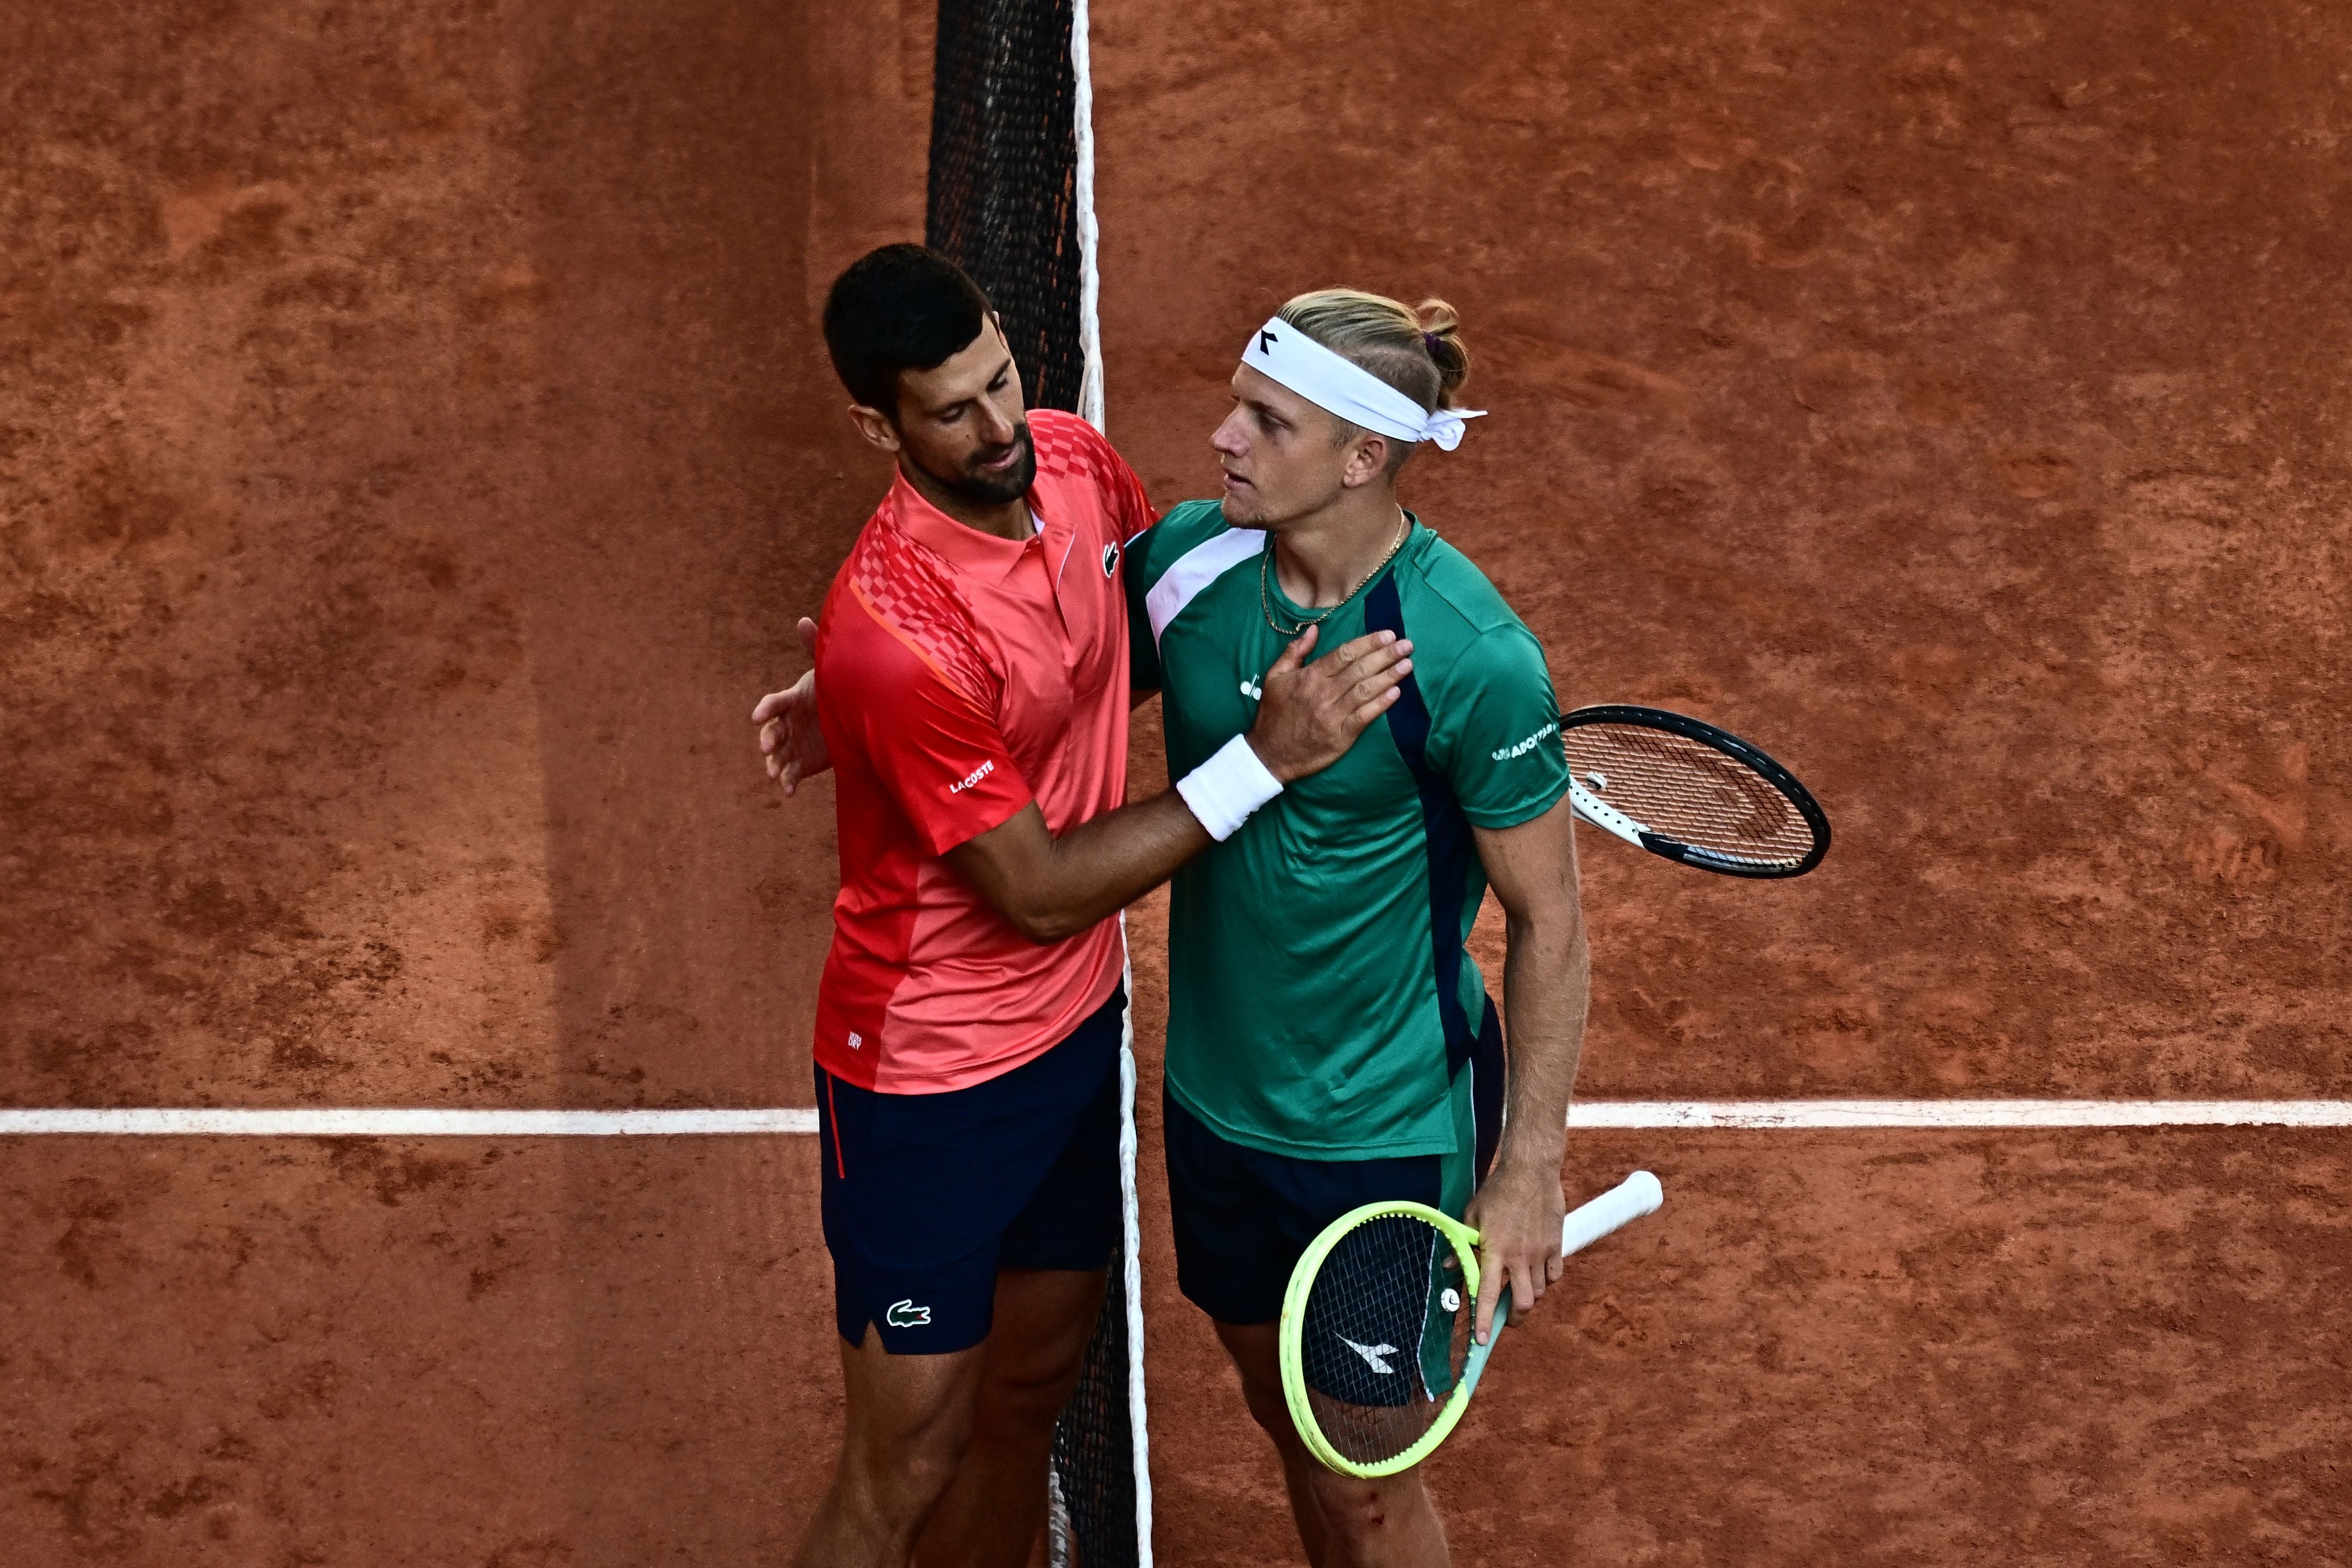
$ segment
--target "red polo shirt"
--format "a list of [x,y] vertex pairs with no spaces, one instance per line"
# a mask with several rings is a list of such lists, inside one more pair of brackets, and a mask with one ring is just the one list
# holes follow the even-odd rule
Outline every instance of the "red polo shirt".
[[1043,531],[1021,543],[961,525],[926,502],[901,474],[860,535],[824,603],[816,656],[821,725],[835,767],[841,890],[817,1004],[815,1061],[839,1079],[885,1092],[933,1093],[982,1081],[1027,1061],[1066,1036],[1110,994],[1125,957],[1116,916],[1058,943],[1031,943],[940,858],[949,849],[1005,822],[1034,799],[1055,836],[1124,802],[1129,686],[1120,544],[1153,521],[1140,483],[1098,433],[1074,415],[1037,409],[1027,416],[1039,466],[1028,500]]

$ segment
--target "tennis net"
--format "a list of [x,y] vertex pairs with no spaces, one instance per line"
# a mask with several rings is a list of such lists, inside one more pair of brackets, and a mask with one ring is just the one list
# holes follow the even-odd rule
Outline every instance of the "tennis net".
[[940,0],[927,197],[927,243],[957,261],[979,281],[997,309],[1032,405],[1075,411],[1101,426],[1100,354],[1096,313],[1091,98],[1087,46],[1087,0]]
[[[1068,409],[1103,426],[1087,0],[940,0],[927,199],[926,242],[962,265],[990,295],[1021,372],[1029,405]],[[1123,1237],[1076,1392],[1056,1426],[1049,1479],[1048,1560],[1058,1568],[1150,1568],[1150,1500],[1143,1382],[1131,1006],[1121,1054]]]

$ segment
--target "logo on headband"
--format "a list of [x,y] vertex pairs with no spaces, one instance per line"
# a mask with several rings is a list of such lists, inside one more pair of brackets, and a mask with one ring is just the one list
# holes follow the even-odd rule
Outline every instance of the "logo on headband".
[[1271,331],[1262,330],[1259,335],[1259,348],[1261,353],[1269,352],[1272,344],[1277,341],[1275,334]]

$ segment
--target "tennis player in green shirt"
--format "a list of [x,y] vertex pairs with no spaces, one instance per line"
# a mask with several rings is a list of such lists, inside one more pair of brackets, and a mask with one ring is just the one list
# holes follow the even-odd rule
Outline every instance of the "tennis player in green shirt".
[[[1451,309],[1328,289],[1296,298],[1253,335],[1232,381],[1234,406],[1212,440],[1225,475],[1223,499],[1180,504],[1125,548],[1133,682],[1161,690],[1169,771],[1215,843],[1174,875],[1164,1100],[1167,1163],[1181,1289],[1216,1321],[1253,1415],[1276,1447],[1307,1559],[1318,1568],[1445,1563],[1444,1532],[1416,1469],[1375,1480],[1339,1476],[1312,1458],[1293,1427],[1281,1390],[1276,1330],[1287,1278],[1309,1241],[1335,1218],[1365,1203],[1407,1198],[1436,1206],[1481,1230],[1482,1272],[1525,1312],[1559,1276],[1565,1118],[1580,1053],[1590,979],[1558,707],[1540,645],[1478,569],[1397,501],[1397,472],[1423,442],[1452,451],[1476,414],[1454,406],[1469,362]],[[1384,629],[1412,644],[1412,670],[1392,704],[1328,771],[1282,785],[1255,762],[1246,742],[1266,671],[1307,626],[1326,649]],[[825,764],[807,682],[759,706],[770,770],[787,787]],[[1465,944],[1489,887],[1507,917],[1501,1017]],[[1475,1331],[1491,1333],[1488,1287]]]
[[[1239,1371],[1249,1409],[1277,1447],[1307,1560],[1319,1566],[1444,1563],[1444,1535],[1416,1470],[1372,1481],[1332,1474],[1306,1452],[1284,1405],[1276,1327],[1291,1268],[1322,1227],[1362,1203],[1412,1198],[1466,1219],[1483,1233],[1482,1261],[1529,1305],[1559,1276],[1564,1121],[1580,1051],[1589,977],[1559,710],[1540,645],[1475,565],[1397,502],[1397,471],[1424,441],[1452,450],[1473,415],[1451,406],[1469,365],[1451,310],[1329,289],[1296,298],[1254,335],[1231,382],[1235,405],[1213,439],[1225,475],[1223,500],[1178,505],[1127,550],[1132,680],[1161,689],[1169,773],[1185,776],[1249,729],[1263,674],[1306,626],[1328,647],[1383,629],[1412,642],[1412,668],[1396,701],[1331,769],[1282,787],[1172,879],[1164,1131],[1181,1289],[1211,1315]],[[1489,886],[1507,917],[1503,1027],[1465,942]]]

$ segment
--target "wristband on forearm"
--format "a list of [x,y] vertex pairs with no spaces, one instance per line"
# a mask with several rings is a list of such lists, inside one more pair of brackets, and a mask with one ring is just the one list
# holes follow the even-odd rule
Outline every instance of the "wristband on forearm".
[[1267,770],[1244,736],[1238,735],[1174,785],[1191,811],[1214,839],[1221,842],[1232,837],[1255,810],[1281,793],[1284,785]]

